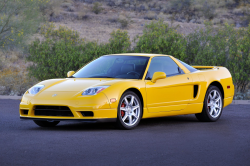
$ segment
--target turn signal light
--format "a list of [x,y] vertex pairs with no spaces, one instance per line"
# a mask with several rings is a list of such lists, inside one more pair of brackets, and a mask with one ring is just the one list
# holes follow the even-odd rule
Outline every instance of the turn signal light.
[[111,99],[110,100],[111,104],[112,103],[116,102],[116,100],[117,99],[113,98]]

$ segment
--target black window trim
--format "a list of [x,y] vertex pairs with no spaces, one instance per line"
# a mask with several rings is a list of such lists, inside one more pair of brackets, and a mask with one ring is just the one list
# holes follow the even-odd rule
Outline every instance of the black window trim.
[[[180,75],[185,74],[185,73],[175,61],[169,56],[156,56],[152,57],[152,58],[150,62],[149,67],[150,67],[152,60],[154,57],[169,57],[178,67],[179,73],[168,75],[166,75],[167,79],[169,77]],[[147,73],[145,77],[145,80],[151,80],[153,79],[148,77],[147,79],[148,71],[147,69]]]

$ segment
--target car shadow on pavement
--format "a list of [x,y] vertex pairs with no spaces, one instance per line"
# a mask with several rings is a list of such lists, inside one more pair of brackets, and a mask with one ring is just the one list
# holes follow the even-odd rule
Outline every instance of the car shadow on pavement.
[[[108,122],[106,123],[93,123],[75,122],[60,122],[57,126],[48,128],[36,127],[31,129],[34,130],[38,130],[36,129],[43,130],[53,130],[72,131],[78,131],[76,130],[82,131],[86,130],[87,131],[94,131],[113,130],[119,130],[121,129],[117,128],[115,123]],[[153,126],[165,126],[180,125],[194,123],[200,123],[195,117],[194,115],[182,115],[180,116],[162,117],[158,118],[154,118],[142,119],[140,122],[140,123],[135,129],[145,128],[149,128]]]

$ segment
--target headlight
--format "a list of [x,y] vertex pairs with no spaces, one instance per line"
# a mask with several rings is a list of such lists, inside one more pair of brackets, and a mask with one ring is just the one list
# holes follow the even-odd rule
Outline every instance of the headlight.
[[82,93],[82,95],[95,95],[99,93],[105,89],[109,87],[110,86],[99,86],[97,87],[89,88]]
[[44,89],[44,85],[36,85],[30,89],[29,90],[28,92],[33,95],[37,94],[43,87]]

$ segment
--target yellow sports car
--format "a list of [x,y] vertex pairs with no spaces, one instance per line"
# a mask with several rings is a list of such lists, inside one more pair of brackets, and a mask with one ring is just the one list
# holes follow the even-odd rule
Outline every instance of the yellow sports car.
[[52,79],[43,81],[30,88],[23,96],[20,105],[20,118],[32,120],[38,125],[44,127],[49,127],[57,125],[60,121],[69,120],[88,122],[107,121],[114,121],[120,128],[127,129],[131,129],[137,126],[142,118],[158,117],[191,114],[195,114],[199,121],[216,121],[220,118],[223,108],[232,103],[234,92],[234,86],[230,72],[225,67],[207,66],[191,66],[169,55],[149,54],[138,54],[133,53],[127,54],[105,55],[91,62],[76,72],[72,71],[68,72],[68,78],[58,79]]

